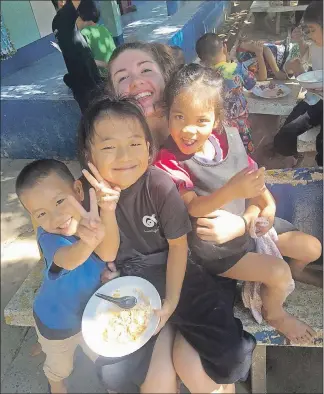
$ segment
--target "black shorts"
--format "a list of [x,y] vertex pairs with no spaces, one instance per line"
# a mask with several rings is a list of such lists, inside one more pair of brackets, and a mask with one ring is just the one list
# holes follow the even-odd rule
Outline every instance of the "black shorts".
[[[231,256],[221,259],[215,260],[210,262],[199,260],[199,264],[203,265],[211,274],[216,275],[223,274],[231,268],[248,253],[256,251],[255,245],[255,241],[251,238],[249,243],[246,249],[242,253]],[[276,231],[278,235],[288,232],[293,231],[297,231],[296,227],[289,222],[283,219],[276,217],[274,222],[274,226],[273,226]]]

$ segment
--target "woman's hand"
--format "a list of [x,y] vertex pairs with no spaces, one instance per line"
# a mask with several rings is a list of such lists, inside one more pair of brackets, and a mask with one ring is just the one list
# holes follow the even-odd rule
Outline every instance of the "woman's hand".
[[94,188],[96,191],[97,199],[99,207],[104,211],[115,211],[120,195],[121,189],[117,187],[112,188],[109,183],[104,180],[97,169],[92,163],[88,163],[88,165],[93,174],[92,176],[87,170],[83,169],[82,172],[88,181]]
[[197,230],[196,230],[198,237],[205,241],[213,242],[218,245],[221,245],[234,239],[245,234],[246,229],[245,226],[245,221],[239,216],[223,210],[219,210],[214,213],[216,217],[212,218],[199,218],[197,222]]
[[164,300],[162,308],[159,310],[154,310],[154,313],[161,318],[158,326],[154,334],[155,335],[159,333],[160,331],[165,325],[173,313],[176,308],[176,306],[174,305],[166,299],[167,300]]

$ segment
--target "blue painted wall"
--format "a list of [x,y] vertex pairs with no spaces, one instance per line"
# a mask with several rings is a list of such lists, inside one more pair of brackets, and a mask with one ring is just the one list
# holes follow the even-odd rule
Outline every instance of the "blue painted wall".
[[217,0],[215,1],[204,1],[193,16],[189,19],[181,29],[181,30],[174,34],[172,38],[167,42],[170,45],[176,45],[182,48],[185,53],[186,61],[189,62],[196,58],[195,43],[202,35],[213,30],[220,26],[224,18],[225,11],[230,7],[230,1],[226,0]]

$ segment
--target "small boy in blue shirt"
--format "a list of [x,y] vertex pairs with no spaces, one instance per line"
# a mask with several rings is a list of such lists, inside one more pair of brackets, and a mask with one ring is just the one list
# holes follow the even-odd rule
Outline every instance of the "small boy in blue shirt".
[[[86,346],[81,333],[81,324],[82,314],[87,302],[101,284],[101,275],[107,275],[105,262],[114,262],[119,245],[119,232],[116,220],[115,209],[119,196],[119,191],[107,188],[102,189],[102,185],[98,185],[97,196],[94,189],[90,189],[90,211],[86,212],[81,205],[84,198],[84,194],[81,182],[75,179],[65,164],[54,159],[34,161],[23,168],[16,180],[16,192],[22,204],[39,226],[37,233],[37,240],[44,258],[45,266],[43,282],[34,300],[33,311],[38,339],[46,358],[43,369],[51,388],[51,393],[67,393],[64,381],[73,371],[73,358],[76,347],[80,345],[88,357],[94,361],[99,357]],[[114,263],[108,263],[109,270],[115,271]],[[117,272],[111,272],[109,280],[118,275]],[[101,209],[99,217],[98,201]]]

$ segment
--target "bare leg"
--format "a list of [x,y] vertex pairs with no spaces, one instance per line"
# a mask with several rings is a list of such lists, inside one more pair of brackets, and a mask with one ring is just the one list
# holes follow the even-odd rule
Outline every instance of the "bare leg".
[[293,282],[289,265],[283,260],[270,255],[264,255],[253,253],[248,253],[231,268],[221,276],[227,277],[238,280],[257,282],[261,282],[262,313],[264,318],[269,324],[295,343],[306,343],[311,342],[315,334],[314,330],[310,327],[285,311],[283,308],[283,304],[287,296],[287,287]]
[[172,352],[175,334],[172,328],[167,324],[161,331],[155,344],[149,368],[146,378],[141,387],[141,393],[177,393],[177,378],[172,359]]
[[54,394],[65,394],[67,393],[67,389],[63,380],[57,382],[49,380],[48,379],[51,389],[51,393]]
[[263,49],[264,58],[269,65],[276,79],[282,80],[286,80],[287,78],[287,74],[281,71],[280,71],[276,62],[276,60],[273,54],[270,49],[266,46],[264,46]]
[[182,381],[191,393],[229,393],[235,393],[235,385],[233,384],[222,385],[215,382],[207,375],[203,367],[198,353],[185,339],[179,332],[176,335],[173,352],[173,360],[176,371]]
[[292,231],[279,235],[277,245],[282,255],[291,258],[290,266],[293,278],[298,281],[320,287],[323,287],[323,278],[321,273],[307,269],[305,269],[309,263],[317,260],[321,256],[322,248],[320,241],[316,238],[310,235],[297,231]]

